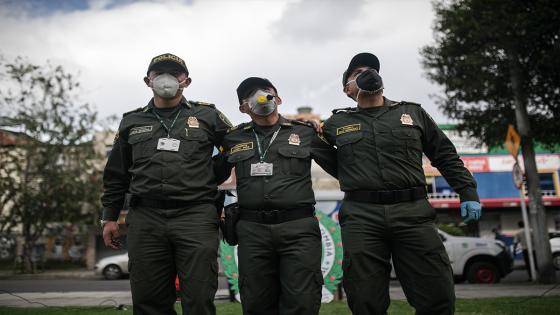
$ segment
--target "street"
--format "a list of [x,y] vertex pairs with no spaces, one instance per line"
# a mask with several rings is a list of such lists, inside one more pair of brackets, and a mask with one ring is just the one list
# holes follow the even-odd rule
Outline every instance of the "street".
[[[44,280],[23,280],[0,280],[0,306],[30,307],[35,306],[94,306],[120,304],[128,305],[132,304],[128,279],[113,281],[98,279],[66,279]],[[516,270],[500,283],[491,285],[479,284],[456,284],[455,289],[457,298],[462,299],[504,297],[514,297],[527,298],[545,296],[560,296],[560,285],[550,285],[534,284],[526,281],[526,274],[524,270]],[[219,284],[219,289],[216,295],[216,303],[226,303],[229,299],[225,277],[220,277]],[[397,281],[391,281],[390,294],[392,300],[405,300],[405,296]]]
[[[130,291],[130,286],[128,278],[119,280],[107,280],[100,278],[95,279],[75,279],[37,280],[0,280],[0,290],[8,291],[13,293],[34,292],[105,292]],[[219,289],[227,289],[226,277],[219,277]]]
[[[0,280],[0,290],[16,293],[31,292],[103,292],[130,291],[130,284],[128,279],[116,280],[110,281],[104,279],[100,278],[80,279],[67,279],[45,280]],[[500,284],[529,284],[526,270],[515,270],[503,279]],[[218,283],[219,289],[227,289],[227,279],[220,275]],[[398,281],[392,281],[391,286],[395,287],[399,286]],[[556,271],[556,277],[560,280],[560,271]],[[471,286],[471,284],[459,284],[466,287]],[[484,285],[476,285],[477,287]]]
[[[106,292],[130,291],[129,279],[113,280],[114,281],[105,280],[100,277],[99,278],[77,279],[73,279],[25,280],[0,280],[0,290],[3,290],[14,293],[33,292]],[[526,270],[515,270],[502,280],[500,284],[530,284]],[[227,281],[225,277],[219,276],[219,289],[227,289]],[[391,281],[392,287],[399,286],[398,281]],[[560,279],[560,271],[557,271],[557,278]],[[468,284],[459,284],[466,287],[473,285]]]

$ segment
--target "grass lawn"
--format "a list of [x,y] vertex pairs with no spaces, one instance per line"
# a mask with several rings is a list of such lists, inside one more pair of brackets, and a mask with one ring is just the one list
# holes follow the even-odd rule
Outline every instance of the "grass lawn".
[[[499,298],[477,299],[468,299],[458,300],[455,315],[524,315],[547,315],[556,314],[560,308],[560,297],[537,297],[533,298]],[[66,315],[77,314],[81,315],[132,314],[130,307],[125,311],[118,311],[112,308],[102,307],[59,307],[37,308],[9,308],[0,306],[0,315],[29,315],[33,314],[50,315]],[[320,315],[338,315],[351,314],[344,302],[334,302],[329,304],[322,304]],[[389,310],[389,315],[395,315],[414,314],[413,309],[405,302],[397,301],[393,301]],[[228,315],[241,314],[241,309],[240,304],[236,303],[217,304],[217,315]],[[177,305],[178,314],[181,314],[180,307],[181,306]]]

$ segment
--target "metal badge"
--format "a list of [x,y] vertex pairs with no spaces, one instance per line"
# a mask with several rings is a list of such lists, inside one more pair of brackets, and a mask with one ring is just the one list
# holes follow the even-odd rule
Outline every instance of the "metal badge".
[[299,146],[300,144],[300,138],[298,134],[291,134],[288,140],[290,145],[295,145]]
[[158,138],[157,150],[164,151],[168,151],[175,152],[179,151],[180,142],[181,141],[176,139],[170,138],[160,138],[159,140]]
[[273,163],[260,162],[259,163],[251,164],[251,167],[250,176],[269,176],[273,175]]
[[190,128],[199,128],[199,122],[197,118],[193,116],[189,116],[187,120],[187,123]]
[[402,115],[400,119],[402,124],[405,125],[413,125],[413,121],[410,115],[408,114],[402,114]]

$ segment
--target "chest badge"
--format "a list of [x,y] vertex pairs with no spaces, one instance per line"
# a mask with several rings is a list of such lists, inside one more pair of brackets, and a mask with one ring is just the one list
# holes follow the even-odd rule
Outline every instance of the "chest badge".
[[199,122],[197,118],[193,116],[189,116],[187,120],[187,123],[190,128],[199,128]]
[[402,124],[405,125],[413,125],[413,121],[412,117],[408,114],[402,114],[401,118],[400,119]]
[[298,134],[291,134],[288,140],[290,145],[295,145],[299,146],[300,144],[300,138]]

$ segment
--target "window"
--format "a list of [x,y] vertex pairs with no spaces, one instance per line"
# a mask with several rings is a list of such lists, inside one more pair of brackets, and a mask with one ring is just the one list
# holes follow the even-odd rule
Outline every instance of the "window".
[[554,184],[554,178],[553,173],[540,173],[539,176],[540,185],[541,191],[543,196],[552,196],[556,195],[556,192]]

